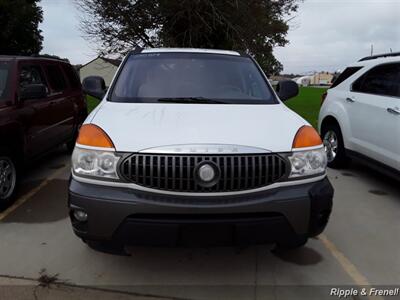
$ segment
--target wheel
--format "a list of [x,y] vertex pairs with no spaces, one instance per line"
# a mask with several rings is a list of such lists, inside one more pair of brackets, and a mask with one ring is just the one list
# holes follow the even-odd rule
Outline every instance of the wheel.
[[9,155],[0,154],[0,209],[3,209],[9,206],[13,201],[15,197],[17,185],[17,169],[15,160]]
[[328,166],[332,168],[342,168],[347,166],[349,161],[346,155],[346,152],[344,146],[343,137],[340,128],[337,124],[328,124],[322,128],[321,134],[323,139],[323,142],[327,156],[328,162]]
[[283,252],[285,251],[297,249],[302,247],[307,243],[308,239],[308,237],[304,236],[295,236],[295,237],[285,240],[279,241],[276,245],[276,247],[272,250],[275,252]]

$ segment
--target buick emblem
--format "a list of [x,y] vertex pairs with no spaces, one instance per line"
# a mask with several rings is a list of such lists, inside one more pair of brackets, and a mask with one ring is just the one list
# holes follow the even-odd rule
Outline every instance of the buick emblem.
[[205,187],[211,187],[215,185],[218,181],[220,176],[220,172],[218,167],[214,162],[210,161],[205,161],[196,166],[195,170],[195,178],[198,185]]
[[208,164],[204,164],[199,168],[198,173],[200,179],[205,182],[209,182],[213,180],[215,177],[216,173],[213,166],[212,166]]

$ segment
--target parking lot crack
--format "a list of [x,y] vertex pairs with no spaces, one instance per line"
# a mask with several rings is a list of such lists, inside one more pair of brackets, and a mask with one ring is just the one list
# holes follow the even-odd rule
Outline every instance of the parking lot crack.
[[195,300],[192,298],[179,297],[171,296],[167,296],[155,294],[147,293],[133,292],[121,290],[104,288],[93,286],[86,286],[74,284],[67,281],[63,281],[58,278],[59,274],[50,275],[46,273],[46,269],[42,269],[39,274],[40,276],[37,278],[33,278],[22,276],[16,276],[12,275],[0,274],[0,278],[29,281],[32,282],[32,286],[34,286],[33,295],[35,300],[39,299],[37,293],[37,288],[46,288],[50,289],[53,287],[65,287],[106,293],[130,296],[147,298],[165,300]]

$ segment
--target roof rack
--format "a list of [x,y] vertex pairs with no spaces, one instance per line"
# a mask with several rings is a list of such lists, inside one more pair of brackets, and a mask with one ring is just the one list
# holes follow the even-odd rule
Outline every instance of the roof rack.
[[43,54],[32,54],[28,57],[39,58],[50,59],[59,61],[64,62],[68,62],[69,64],[69,59],[67,58],[62,58],[55,55]]
[[364,61],[380,58],[387,57],[391,57],[400,56],[400,52],[390,52],[392,53],[387,53],[375,55],[365,57],[359,60],[360,63],[360,61]]

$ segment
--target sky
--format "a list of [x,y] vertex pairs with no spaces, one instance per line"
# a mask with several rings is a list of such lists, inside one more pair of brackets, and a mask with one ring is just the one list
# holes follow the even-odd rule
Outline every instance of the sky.
[[[284,47],[275,47],[274,54],[284,66],[284,73],[306,74],[316,71],[332,71],[343,70],[346,66],[359,59],[370,54],[372,44],[374,54],[400,51],[400,0],[303,0],[290,23],[290,27],[287,37],[289,44]],[[83,33],[79,29],[79,19],[80,13],[72,0],[41,0],[40,4],[43,8],[44,20],[40,27],[43,32],[44,40],[42,53],[52,54],[67,58],[74,64],[83,64],[96,57],[96,45],[82,37]]]

